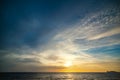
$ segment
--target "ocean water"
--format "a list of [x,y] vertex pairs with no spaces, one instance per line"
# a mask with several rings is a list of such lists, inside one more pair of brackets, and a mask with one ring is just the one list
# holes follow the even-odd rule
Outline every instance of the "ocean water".
[[0,80],[120,80],[120,73],[25,73],[21,72],[23,73],[0,73]]

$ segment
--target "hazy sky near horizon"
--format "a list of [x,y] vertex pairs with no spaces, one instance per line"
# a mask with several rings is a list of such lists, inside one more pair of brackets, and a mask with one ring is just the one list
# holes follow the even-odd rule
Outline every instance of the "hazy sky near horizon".
[[0,57],[0,71],[20,71],[44,72],[48,72],[53,71],[51,72],[60,71],[78,71],[82,72],[101,71],[105,71],[109,70],[120,71],[120,0],[0,0]]

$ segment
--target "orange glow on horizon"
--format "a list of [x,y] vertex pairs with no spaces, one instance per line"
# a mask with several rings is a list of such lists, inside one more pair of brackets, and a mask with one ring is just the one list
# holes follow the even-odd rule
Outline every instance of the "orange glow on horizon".
[[94,67],[90,68],[92,67],[89,68],[81,66],[82,67],[69,66],[70,67],[66,67],[63,69],[58,70],[58,72],[102,72],[111,71],[115,71],[120,72],[120,70],[115,69],[117,70],[111,68],[109,71],[107,68],[99,68],[97,67],[98,68]]

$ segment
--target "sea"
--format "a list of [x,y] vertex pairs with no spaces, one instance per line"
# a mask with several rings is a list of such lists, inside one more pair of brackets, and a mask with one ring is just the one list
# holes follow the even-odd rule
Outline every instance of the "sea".
[[78,73],[73,72],[75,73],[66,72],[62,73],[64,72],[1,72],[0,75],[0,80],[120,80],[120,73],[109,73],[103,72],[95,73],[89,72],[91,73],[80,73],[76,72]]

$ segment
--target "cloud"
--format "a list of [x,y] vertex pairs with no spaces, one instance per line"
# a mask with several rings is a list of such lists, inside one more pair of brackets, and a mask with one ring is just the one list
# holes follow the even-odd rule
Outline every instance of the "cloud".
[[[82,49],[86,49],[96,47],[112,45],[118,44],[120,43],[119,38],[114,37],[114,35],[120,36],[116,34],[119,34],[120,32],[119,24],[120,18],[119,18],[120,16],[118,8],[114,7],[112,8],[106,8],[102,10],[92,13],[91,13],[88,15],[87,15],[83,18],[76,22],[76,24],[68,26],[69,27],[59,31],[58,34],[56,34],[53,38],[53,40],[60,42],[58,41],[70,41],[74,43],[72,44],[79,46],[81,50]],[[102,40],[97,40],[100,39]],[[103,38],[105,39],[102,39]]]
[[40,61],[33,58],[25,58],[21,59],[17,59],[17,62],[26,63],[24,64],[28,63],[26,64],[31,63],[39,63],[40,65]]
[[118,34],[120,34],[120,27],[116,27],[118,28],[115,28],[106,32],[102,33],[92,37],[88,38],[88,40],[93,40],[100,39],[106,37],[112,36]]
[[51,60],[53,60],[54,61],[59,59],[60,61],[60,57],[56,55],[52,54],[54,55],[48,55],[46,59]]

